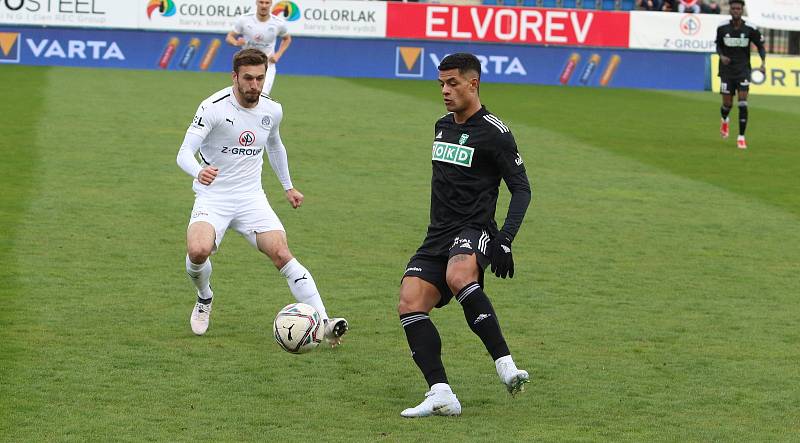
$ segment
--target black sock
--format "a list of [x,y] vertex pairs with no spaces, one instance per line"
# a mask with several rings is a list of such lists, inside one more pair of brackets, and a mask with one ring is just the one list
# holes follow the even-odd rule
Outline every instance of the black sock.
[[422,312],[412,312],[400,315],[400,320],[405,332],[408,343],[412,353],[412,357],[424,376],[430,388],[437,383],[449,383],[441,359],[441,340],[438,331],[426,313]]
[[724,105],[722,105],[720,109],[721,113],[721,117],[724,119],[727,119],[731,110],[731,108]]
[[500,325],[495,312],[489,299],[477,282],[473,282],[468,284],[458,292],[456,296],[457,300],[461,303],[467,323],[474,333],[479,336],[487,350],[494,360],[511,354],[500,329]]
[[746,101],[742,101],[738,103],[739,109],[739,135],[744,136],[745,134],[748,118],[748,109]]

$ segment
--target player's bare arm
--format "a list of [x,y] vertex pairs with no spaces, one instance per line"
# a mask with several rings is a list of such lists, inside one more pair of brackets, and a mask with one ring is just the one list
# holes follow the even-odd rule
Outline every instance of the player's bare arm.
[[229,44],[233,46],[240,47],[244,46],[246,44],[246,40],[242,37],[238,35],[235,31],[230,31],[226,36],[225,41]]
[[279,50],[273,54],[269,56],[269,60],[271,64],[276,64],[283,55],[290,45],[292,41],[292,37],[287,34],[282,39]]

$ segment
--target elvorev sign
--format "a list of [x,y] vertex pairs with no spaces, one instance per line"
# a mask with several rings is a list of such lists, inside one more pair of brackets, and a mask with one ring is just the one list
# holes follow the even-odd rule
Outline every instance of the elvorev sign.
[[138,27],[137,16],[137,8],[140,1],[96,0],[0,0],[0,23],[18,25],[63,26],[71,27],[122,28],[132,29]]
[[[777,95],[800,96],[800,57],[786,57],[769,54],[766,60],[766,76],[764,81],[760,84],[750,83],[750,92],[754,94]],[[718,76],[719,57],[715,54],[711,56],[711,68],[712,90],[718,93],[720,86],[720,79]],[[761,62],[759,55],[751,55],[751,64],[754,68],[760,66]]]
[[639,49],[680,51],[701,52],[713,53],[716,49],[715,41],[717,28],[721,23],[730,20],[730,16],[725,16],[710,14],[684,14],[643,11],[630,11],[630,28],[629,47]]
[[471,41],[532,44],[610,47],[628,47],[629,18],[627,13],[582,10],[523,8],[403,3],[390,2],[387,6],[387,16],[386,37],[434,40]]
[[[386,6],[384,2],[304,0],[283,0],[274,2],[272,13],[286,20],[289,34],[293,35],[380,38],[385,37],[386,17]],[[141,5],[137,11],[139,28],[150,30],[178,30],[226,33],[232,30],[238,17],[244,14],[251,14],[255,12],[255,0],[210,0],[166,1],[167,7],[157,8],[159,2],[140,0]]]

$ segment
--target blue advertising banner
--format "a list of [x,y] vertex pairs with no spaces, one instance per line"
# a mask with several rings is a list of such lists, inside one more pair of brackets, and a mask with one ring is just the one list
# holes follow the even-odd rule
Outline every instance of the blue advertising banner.
[[[706,89],[707,63],[706,54],[654,51],[573,48],[442,42],[294,37],[290,50],[278,63],[278,73],[285,74],[436,80],[438,62],[449,53],[466,51],[476,54],[483,64],[483,80],[491,82],[522,83],[556,85],[698,90]],[[30,65],[42,65],[229,72],[235,48],[225,43],[223,35],[161,32],[24,27],[0,27],[0,64],[16,63]]]

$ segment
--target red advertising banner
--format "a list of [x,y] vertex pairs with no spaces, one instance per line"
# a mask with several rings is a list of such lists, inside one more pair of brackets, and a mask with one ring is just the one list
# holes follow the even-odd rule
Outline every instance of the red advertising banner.
[[629,40],[629,15],[625,12],[613,12],[567,9],[518,8],[480,6],[442,5],[390,2],[387,6],[387,38],[431,39],[456,41],[460,40],[469,41],[554,45],[609,47],[627,48]]

